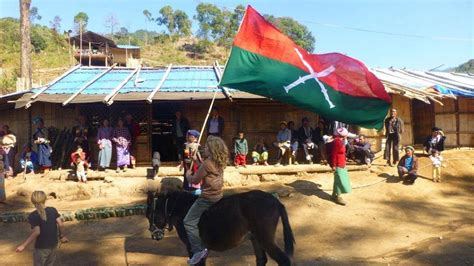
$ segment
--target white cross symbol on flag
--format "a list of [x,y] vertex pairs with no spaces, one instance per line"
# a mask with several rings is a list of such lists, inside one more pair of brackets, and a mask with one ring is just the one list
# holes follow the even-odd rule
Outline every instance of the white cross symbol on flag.
[[321,88],[321,92],[322,92],[331,109],[335,107],[335,106],[331,101],[328,94],[327,90],[322,82],[319,81],[318,77],[323,77],[328,75],[334,71],[335,70],[334,66],[331,66],[320,72],[314,72],[314,71],[310,64],[305,60],[300,52],[296,47],[295,50],[299,57],[310,73],[310,74],[300,77],[292,83],[286,86],[284,86],[284,88],[287,93],[293,88],[303,83],[304,84],[307,80],[314,79],[318,84]]

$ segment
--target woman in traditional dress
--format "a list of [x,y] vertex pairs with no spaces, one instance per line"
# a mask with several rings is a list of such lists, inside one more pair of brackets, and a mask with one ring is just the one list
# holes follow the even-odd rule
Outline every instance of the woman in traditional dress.
[[114,129],[113,128],[109,126],[109,121],[106,119],[104,119],[101,126],[98,131],[97,137],[98,141],[97,141],[99,148],[98,161],[99,159],[99,167],[102,169],[106,169],[110,167],[111,158],[112,154],[112,139],[114,131]]
[[331,167],[334,172],[334,181],[332,198],[335,203],[341,205],[345,205],[347,204],[340,195],[346,193],[351,193],[351,186],[346,165],[346,153],[345,144],[348,133],[348,130],[345,128],[338,128],[335,135],[333,140],[330,145],[330,158],[329,162]]
[[131,135],[128,128],[124,127],[124,123],[123,119],[119,118],[117,125],[114,129],[113,136],[112,140],[116,143],[117,159],[117,167],[116,172],[119,173],[122,166],[125,173],[130,162],[130,158],[129,147],[131,143]]
[[15,157],[17,152],[16,137],[10,130],[8,125],[4,125],[2,129],[3,129],[3,136],[2,141],[5,153],[7,154],[7,158],[6,162],[7,162],[6,168],[7,172],[5,173],[9,176],[13,176],[14,175],[15,167]]
[[35,132],[33,136],[34,143],[37,144],[37,148],[40,168],[45,172],[48,172],[52,165],[51,159],[51,155],[52,151],[50,144],[49,146],[50,141],[48,136],[48,132],[47,128],[45,128],[43,119],[41,117],[37,117],[32,121],[37,127]]

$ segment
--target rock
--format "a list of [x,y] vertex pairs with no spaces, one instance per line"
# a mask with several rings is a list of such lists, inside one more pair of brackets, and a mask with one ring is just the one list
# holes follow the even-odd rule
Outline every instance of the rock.
[[239,172],[228,172],[230,173],[225,173],[224,178],[224,186],[231,187],[237,186],[241,186],[242,184],[242,177]]
[[78,186],[78,189],[73,198],[73,200],[86,200],[91,199],[91,193],[83,186]]
[[17,196],[28,198],[30,198],[33,191],[34,190],[28,189],[30,188],[21,187],[19,189],[18,187],[17,193],[16,191]]
[[111,183],[116,179],[110,176],[106,176],[104,179],[104,183]]
[[263,182],[267,182],[280,180],[281,179],[278,175],[274,174],[263,174],[262,176],[261,174],[261,179],[259,179]]

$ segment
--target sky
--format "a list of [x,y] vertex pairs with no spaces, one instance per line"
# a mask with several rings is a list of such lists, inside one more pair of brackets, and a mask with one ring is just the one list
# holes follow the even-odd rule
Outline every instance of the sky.
[[[358,59],[370,67],[390,67],[429,70],[442,65],[439,69],[454,67],[474,58],[474,0],[343,0],[269,0],[247,1],[222,0],[214,1],[205,1],[223,8],[232,9],[238,4],[251,5],[262,14],[291,17],[308,27],[316,38],[315,53],[339,52]],[[32,6],[37,6],[42,19],[37,23],[47,25],[57,14],[62,19],[61,30],[73,29],[73,16],[79,12],[86,12],[89,17],[88,29],[97,32],[107,32],[105,25],[105,18],[112,14],[117,17],[121,27],[125,27],[132,31],[143,29],[160,31],[164,29],[145,20],[143,10],[148,9],[155,17],[162,6],[170,5],[175,9],[181,9],[191,17],[195,14],[195,6],[204,1],[192,0],[60,0],[32,0]],[[19,17],[19,0],[0,0],[0,17]],[[193,30],[197,31],[197,22],[193,20]]]

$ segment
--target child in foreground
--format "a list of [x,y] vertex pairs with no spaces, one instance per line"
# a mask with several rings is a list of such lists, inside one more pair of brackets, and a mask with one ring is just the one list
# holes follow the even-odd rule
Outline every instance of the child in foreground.
[[441,182],[441,168],[443,159],[438,150],[434,149],[431,150],[431,155],[428,157],[431,159],[432,163],[432,176],[433,182]]
[[67,243],[68,239],[64,235],[64,228],[62,219],[57,210],[53,207],[45,207],[45,202],[47,198],[46,194],[42,191],[34,191],[31,197],[31,201],[37,210],[30,213],[28,217],[29,222],[33,231],[27,239],[22,244],[17,247],[16,252],[21,252],[30,244],[35,241],[33,257],[33,265],[54,265],[56,259],[58,243],[58,231],[59,233],[59,240],[63,243]]

